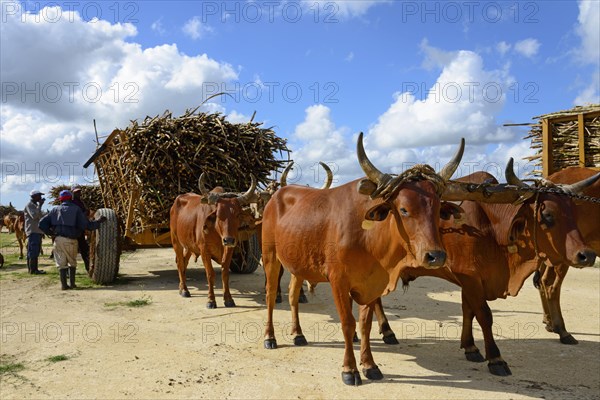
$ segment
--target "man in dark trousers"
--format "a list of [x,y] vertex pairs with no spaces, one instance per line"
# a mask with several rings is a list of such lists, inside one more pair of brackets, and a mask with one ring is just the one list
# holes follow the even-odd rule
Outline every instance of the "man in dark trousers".
[[[59,270],[61,285],[61,290],[71,289],[75,288],[76,259],[78,251],[78,238],[83,234],[85,230],[94,230],[99,228],[101,223],[106,222],[106,217],[102,216],[99,220],[91,221],[86,217],[79,207],[72,202],[73,196],[69,190],[62,190],[59,195],[60,205],[55,207],[45,216],[40,221],[39,226],[42,231],[47,234],[56,236],[54,243],[54,256],[56,265]],[[67,283],[67,273],[69,277],[69,286]]]
[[41,250],[43,232],[39,227],[40,218],[42,218],[42,206],[46,200],[42,197],[43,193],[38,190],[32,190],[30,193],[31,200],[26,206],[24,210],[24,230],[27,237],[27,260],[28,272],[31,274],[45,274],[45,271],[38,269],[38,260]]
[[[78,246],[86,271],[90,272],[89,271],[89,245],[86,239],[85,231],[78,239]],[[87,218],[89,218],[89,211],[81,198],[81,188],[79,185],[75,185],[70,188],[73,195],[72,203],[79,207]]]

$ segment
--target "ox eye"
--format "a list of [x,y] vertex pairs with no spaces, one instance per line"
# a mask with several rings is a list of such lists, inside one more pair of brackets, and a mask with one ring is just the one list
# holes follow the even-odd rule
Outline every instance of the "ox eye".
[[400,207],[400,212],[402,216],[406,216],[405,217],[409,215],[409,214],[408,210],[403,207],[401,209]]
[[542,213],[541,216],[541,222],[550,228],[550,227],[554,226],[555,222],[554,217],[552,214],[548,213]]

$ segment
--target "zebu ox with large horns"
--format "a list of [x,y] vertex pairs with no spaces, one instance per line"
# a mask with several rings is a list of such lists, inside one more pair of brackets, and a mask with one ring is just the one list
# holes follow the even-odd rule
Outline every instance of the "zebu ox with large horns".
[[[459,285],[462,289],[463,326],[461,340],[467,360],[477,362],[488,360],[488,367],[492,374],[504,376],[512,374],[508,365],[502,358],[492,333],[493,315],[486,301],[517,295],[526,279],[536,270],[538,257],[553,263],[564,263],[581,266],[592,265],[596,254],[587,247],[575,223],[573,202],[569,197],[551,193],[540,193],[517,178],[513,170],[512,158],[506,168],[507,183],[522,190],[507,191],[493,200],[506,204],[487,204],[481,201],[464,201],[461,205],[465,216],[460,220],[445,218],[440,223],[442,242],[448,254],[448,268],[433,270],[422,268],[402,268],[401,277],[405,285],[420,276],[435,276]],[[472,329],[473,318],[477,319],[484,337],[486,356],[484,360],[475,344]],[[496,183],[495,178],[483,171],[459,179],[460,182],[481,183]],[[583,180],[574,185],[564,188],[565,191],[580,191],[600,178],[600,174]],[[379,302],[376,312],[379,323],[389,326]],[[442,195],[443,199],[458,200],[451,189]]]
[[184,194],[177,197],[170,211],[170,228],[172,244],[175,252],[180,281],[179,286],[179,293],[184,297],[191,297],[186,284],[186,271],[191,255],[201,256],[206,273],[209,288],[207,308],[216,308],[214,289],[215,274],[212,266],[211,259],[215,261],[221,265],[224,303],[226,307],[234,307],[235,303],[230,293],[229,286],[229,268],[236,243],[242,215],[242,207],[255,200],[256,178],[251,174],[252,184],[245,194],[233,193],[225,193],[222,187],[217,187],[210,191],[205,187],[205,173],[200,176],[198,184],[201,195],[190,193]]
[[[356,325],[348,295],[359,304],[366,305],[372,310],[373,303],[382,293],[396,289],[401,265],[423,266],[429,268],[438,268],[444,265],[446,255],[441,244],[439,232],[440,195],[447,181],[458,166],[464,147],[464,140],[457,154],[438,176],[429,166],[414,167],[397,177],[382,173],[368,159],[363,148],[361,132],[358,139],[357,153],[360,164],[367,177],[329,190],[322,190],[296,186],[286,186],[277,191],[266,206],[263,218],[263,262],[267,279],[267,293],[268,317],[264,344],[267,349],[277,349],[273,323],[273,315],[279,271],[282,265],[292,273],[289,295],[292,313],[292,334],[296,345],[306,344],[298,319],[298,299],[302,280],[330,283],[343,331],[345,347],[342,375],[343,383],[358,386],[361,382],[352,346]],[[365,376],[370,379],[381,379],[382,375],[368,350],[368,338],[361,348],[361,362]],[[371,193],[370,197],[362,194],[366,189]],[[369,231],[362,227],[371,224]]]

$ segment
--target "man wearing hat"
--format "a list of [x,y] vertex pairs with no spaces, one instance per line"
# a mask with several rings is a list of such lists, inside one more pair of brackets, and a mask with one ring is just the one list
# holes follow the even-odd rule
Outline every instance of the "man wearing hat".
[[[85,232],[78,239],[78,249],[84,263],[85,268],[89,273],[89,245],[86,239]],[[70,188],[73,195],[72,202],[80,208],[86,217],[89,217],[89,211],[81,198],[81,188],[79,185],[75,185]]]
[[[80,208],[72,202],[73,194],[68,190],[62,190],[59,195],[60,205],[55,207],[45,216],[40,221],[39,226],[44,233],[50,234],[56,236],[54,243],[54,258],[59,271],[62,290],[71,289],[75,288],[76,259],[78,251],[78,243],[77,239],[83,234],[85,230],[94,230],[99,228],[101,223],[106,222],[106,217],[102,216],[99,220],[94,221],[90,221]],[[67,274],[69,278],[69,284],[67,284]]]
[[27,238],[27,260],[28,272],[31,274],[45,274],[45,271],[38,269],[38,259],[40,254],[42,241],[43,232],[39,227],[40,218],[42,218],[42,206],[46,200],[42,197],[43,193],[38,190],[32,190],[30,193],[31,199],[24,209],[24,228]]

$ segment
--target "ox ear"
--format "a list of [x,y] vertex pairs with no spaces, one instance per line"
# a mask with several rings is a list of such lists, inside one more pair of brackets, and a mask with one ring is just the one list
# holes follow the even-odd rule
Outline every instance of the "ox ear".
[[216,210],[215,210],[210,214],[208,215],[204,223],[203,230],[206,235],[210,230],[214,228],[216,220]]
[[387,203],[381,203],[369,209],[366,213],[364,219],[368,221],[382,221],[386,219],[388,215],[391,210],[391,205]]
[[448,220],[452,217],[456,220],[460,220],[465,211],[458,205],[451,202],[444,201],[441,203],[440,214],[441,219]]
[[362,179],[358,182],[357,189],[360,194],[367,195],[371,195],[377,188],[377,184],[366,178]]

